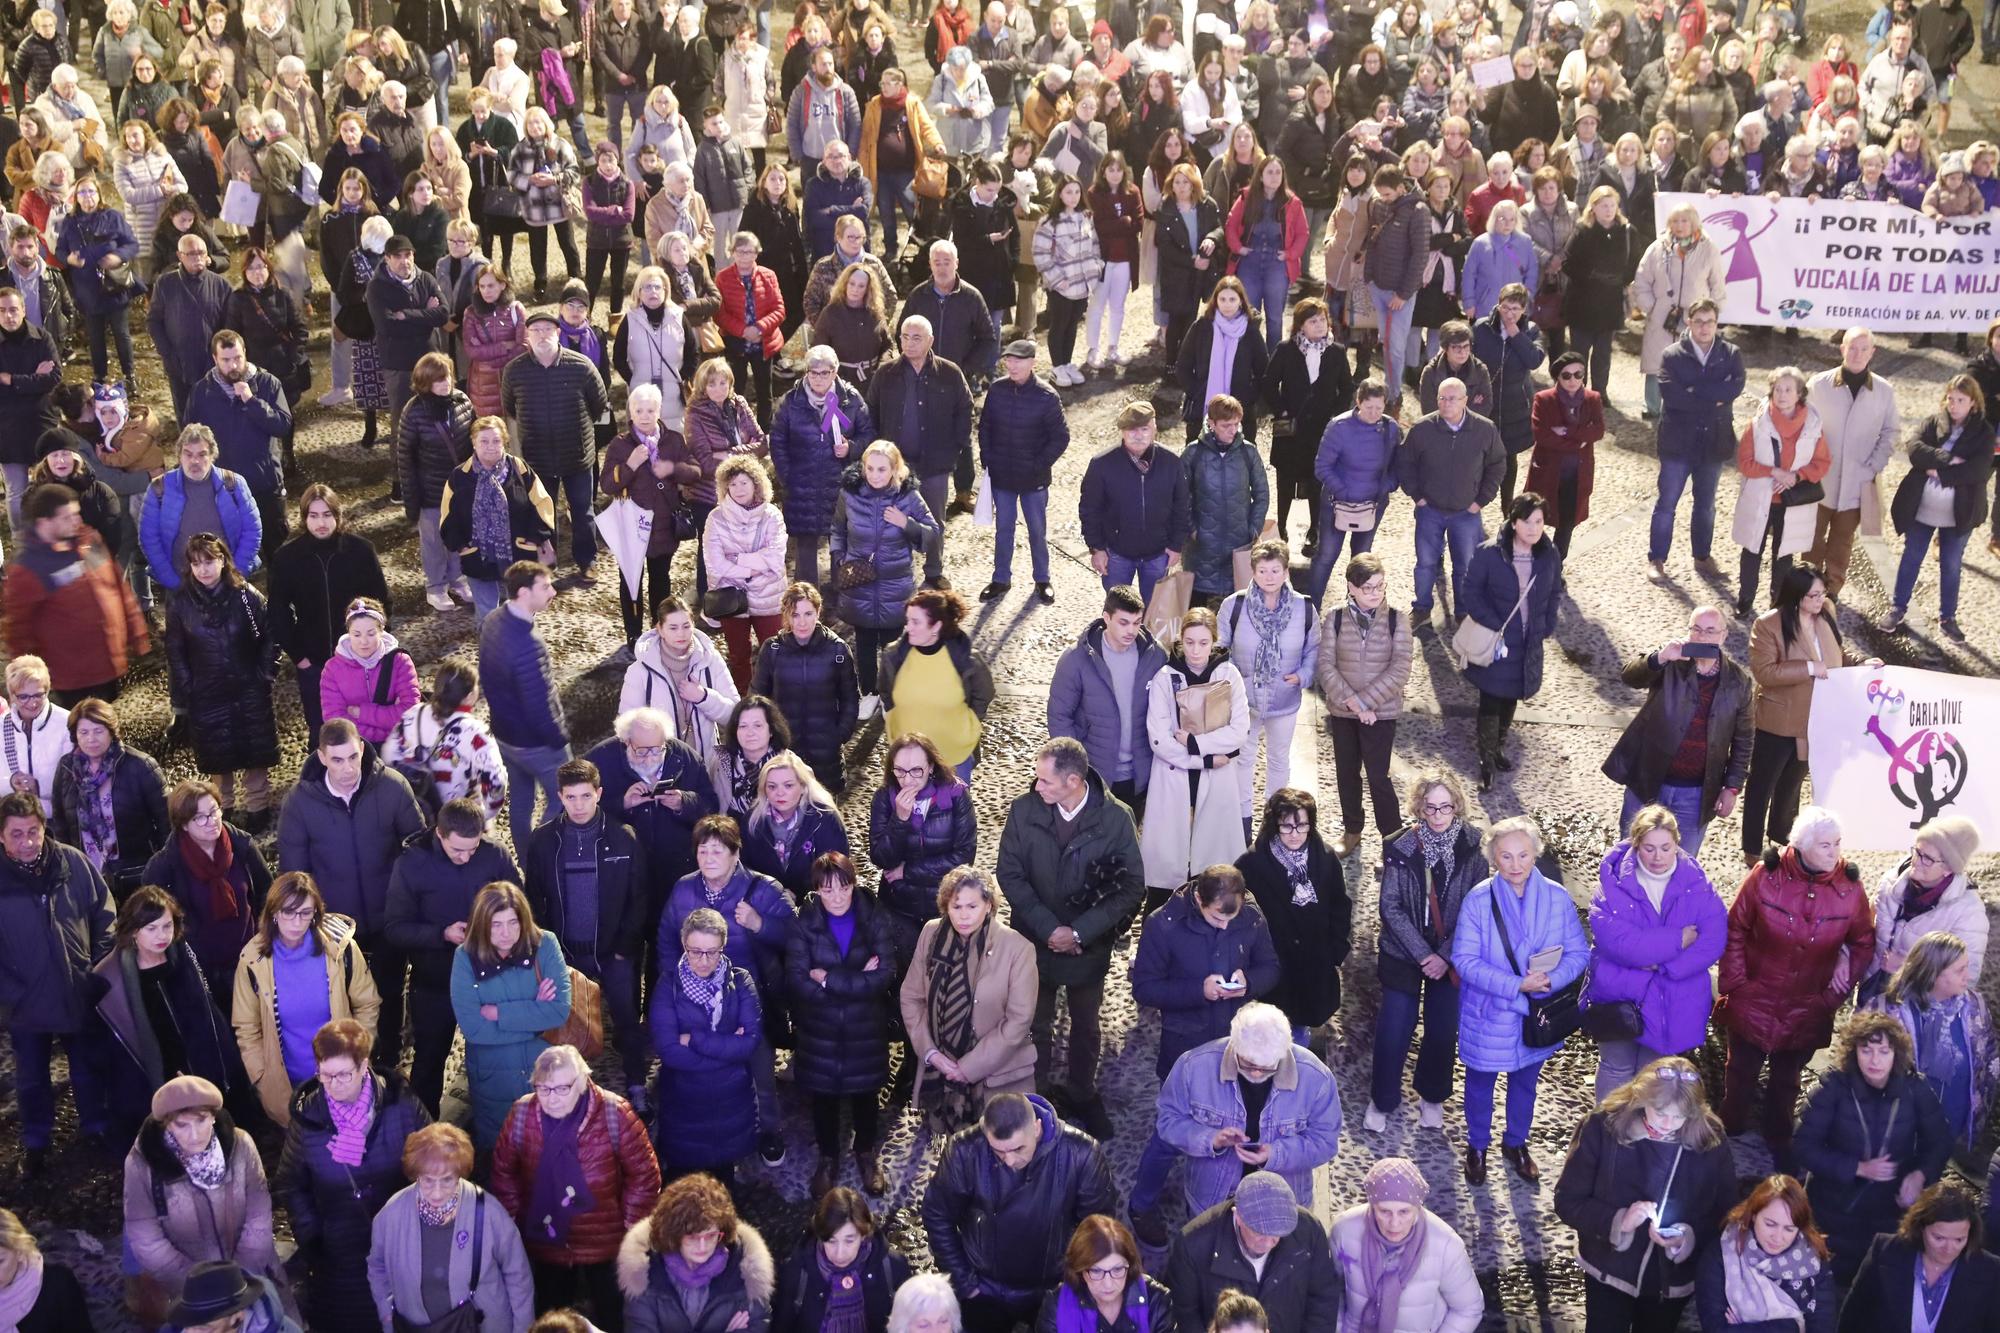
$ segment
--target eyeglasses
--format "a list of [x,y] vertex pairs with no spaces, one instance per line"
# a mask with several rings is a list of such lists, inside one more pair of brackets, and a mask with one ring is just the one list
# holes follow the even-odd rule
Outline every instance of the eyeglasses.
[[912,767],[900,766],[894,766],[893,771],[894,775],[900,778],[914,778],[927,777],[930,772],[929,766],[916,766]]
[[322,1068],[319,1072],[320,1081],[324,1084],[337,1085],[345,1085],[351,1082],[359,1076],[361,1071],[357,1068],[351,1068],[342,1072],[330,1072]]
[[1278,827],[1281,832],[1309,832],[1313,826],[1310,821],[1302,819],[1288,819],[1280,822]]
[[191,818],[190,822],[204,824],[221,822],[222,816],[220,810],[211,810],[207,811],[197,811]]
[[1912,861],[1917,864],[1927,867],[1938,867],[1946,864],[1944,860],[1925,851],[1918,849],[1913,852]]
[[1426,802],[1421,808],[1424,814],[1451,814],[1456,812],[1456,806],[1454,802]]
[[1097,1282],[1123,1282],[1129,1273],[1129,1265],[1122,1264],[1094,1267],[1084,1270],[1084,1274],[1087,1279]]
[[1669,1068],[1659,1069],[1659,1076],[1664,1079],[1690,1084],[1700,1083],[1701,1075],[1693,1069]]
[[725,950],[719,949],[703,949],[685,948],[684,956],[692,960],[712,960],[720,958]]
[[700,1242],[713,1243],[720,1240],[722,1234],[720,1230],[715,1228],[709,1228],[703,1230],[685,1233],[682,1238],[684,1241],[689,1240]]
[[569,1095],[578,1085],[578,1081],[574,1079],[568,1082],[559,1084],[545,1083],[533,1085],[534,1091],[540,1096],[560,1098]]
[[276,914],[279,919],[290,921],[311,921],[318,915],[317,910],[310,907],[293,909],[282,909]]
[[46,699],[47,691],[24,691],[16,691],[12,696],[16,703],[36,702]]
[[631,755],[642,758],[656,758],[664,755],[667,746],[662,745],[648,746],[628,745],[628,751]]
[[1378,594],[1386,591],[1386,579],[1379,578],[1372,578],[1363,584],[1355,586],[1357,591],[1373,594]]
[[1255,1063],[1243,1058],[1239,1055],[1235,1061],[1237,1069],[1241,1073],[1253,1076],[1263,1076],[1267,1077],[1275,1074],[1278,1070],[1278,1066],[1274,1065],[1267,1066]]

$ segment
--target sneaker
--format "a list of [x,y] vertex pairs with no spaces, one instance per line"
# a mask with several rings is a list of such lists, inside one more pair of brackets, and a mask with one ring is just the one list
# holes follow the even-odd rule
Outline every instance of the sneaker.
[[1882,618],[1878,626],[1883,632],[1892,633],[1896,632],[1903,628],[1905,621],[1905,609],[1898,607],[1892,607]]
[[1659,560],[1648,560],[1648,566],[1647,577],[1654,582],[1664,582],[1668,577],[1664,562]]
[[427,592],[426,601],[433,610],[442,613],[457,610],[457,605],[448,592],[442,589],[434,589]]
[[450,585],[448,589],[450,596],[462,603],[469,605],[473,602],[473,593],[468,579],[461,577]]
[[351,389],[330,389],[325,393],[319,396],[318,401],[321,406],[331,408],[347,405],[353,403],[353,395]]
[[1386,1115],[1371,1102],[1364,1116],[1364,1128],[1370,1132],[1381,1133],[1385,1131],[1387,1126]]
[[859,702],[858,716],[860,721],[865,721],[873,717],[878,711],[880,707],[880,700],[877,694],[870,693],[862,697]]
[[787,1156],[785,1143],[781,1135],[773,1133],[759,1135],[758,1150],[760,1158],[766,1166],[773,1168],[781,1166],[785,1161]]
[[1938,622],[1939,632],[1952,641],[1961,643],[1966,641],[1966,635],[1959,625],[1955,617],[1945,616],[1940,616]]
[[1442,1129],[1444,1125],[1444,1110],[1441,1103],[1420,1100],[1420,1127],[1428,1129]]

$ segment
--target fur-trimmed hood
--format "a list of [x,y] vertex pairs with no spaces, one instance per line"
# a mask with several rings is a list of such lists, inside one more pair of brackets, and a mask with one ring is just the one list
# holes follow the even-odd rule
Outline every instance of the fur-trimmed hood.
[[[746,1294],[752,1303],[769,1304],[775,1288],[775,1265],[770,1251],[760,1232],[748,1223],[739,1221],[736,1239],[729,1248],[730,1262],[738,1271]],[[656,1271],[656,1254],[650,1242],[650,1219],[644,1219],[629,1228],[620,1246],[616,1264],[617,1281],[621,1292],[628,1300],[638,1299],[645,1294]]]

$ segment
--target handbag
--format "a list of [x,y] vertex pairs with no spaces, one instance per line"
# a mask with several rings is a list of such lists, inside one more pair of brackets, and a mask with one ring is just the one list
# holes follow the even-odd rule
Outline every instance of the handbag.
[[693,325],[698,351],[705,356],[721,355],[725,349],[724,337],[717,323],[712,318],[701,320]]
[[521,220],[523,216],[524,202],[521,194],[503,181],[488,187],[483,196],[483,216],[489,219]]
[[1498,655],[1507,626],[1523,609],[1536,577],[1531,575],[1527,586],[1498,629],[1488,629],[1469,615],[1461,619],[1453,635],[1452,648],[1461,660],[1461,666],[1490,666]]
[[392,1333],[468,1333],[474,1333],[483,1322],[485,1312],[477,1305],[476,1292],[483,1260],[483,1202],[486,1192],[473,1185],[474,1199],[470,1277],[466,1299],[442,1317],[426,1323],[411,1319],[392,1307]]
[[877,576],[873,558],[868,556],[853,556],[842,560],[835,570],[835,581],[838,588],[844,592],[875,582]]
[[[1582,995],[1590,973],[1587,968],[1568,984],[1541,997],[1528,996],[1529,1012],[1522,1020],[1522,1043],[1528,1047],[1542,1048],[1559,1044],[1578,1030],[1582,1022]],[[1510,967],[1522,975],[1497,898],[1502,886],[1495,884],[1489,895],[1489,903]]]
[[911,187],[914,194],[921,198],[943,200],[948,196],[949,180],[948,164],[942,157],[927,156],[918,165]]
[[1823,483],[1816,481],[1800,480],[1784,491],[1777,493],[1776,502],[1782,507],[1788,508],[1820,503],[1826,498]]
[[749,610],[748,591],[740,586],[712,586],[702,598],[702,610],[705,617],[716,622],[747,615]]
[[1535,324],[1544,329],[1560,329],[1563,325],[1563,302],[1565,279],[1560,275],[1542,283],[1535,294],[1531,306],[1530,317]]
[[775,136],[784,132],[784,114],[778,107],[772,106],[767,108],[764,126],[764,131],[767,136]]
[[[542,1031],[539,1035],[552,1045],[569,1045],[575,1047],[586,1060],[595,1059],[604,1049],[602,994],[598,983],[571,965],[568,969],[571,988],[570,1014],[561,1025]],[[539,982],[541,974],[538,960],[534,969]]]
[[1375,528],[1378,517],[1378,506],[1371,502],[1333,501],[1332,506],[1333,529],[1340,532],[1369,532]]

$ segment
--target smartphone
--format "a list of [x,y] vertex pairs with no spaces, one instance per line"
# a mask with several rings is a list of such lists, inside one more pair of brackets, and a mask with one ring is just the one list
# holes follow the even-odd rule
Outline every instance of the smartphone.
[[651,795],[658,796],[666,794],[675,790],[673,784],[665,779],[654,783],[651,788]]
[[1246,989],[1248,983],[1226,980],[1218,982],[1218,989],[1229,991],[1238,991]]
[[1686,1224],[1678,1223],[1668,1227],[1658,1228],[1659,1234],[1662,1238],[1673,1240],[1680,1238],[1686,1231]]
[[1720,645],[1696,642],[1686,642],[1681,645],[1681,650],[1683,657],[1694,659],[1698,658],[1719,659],[1721,655],[1721,649]]

